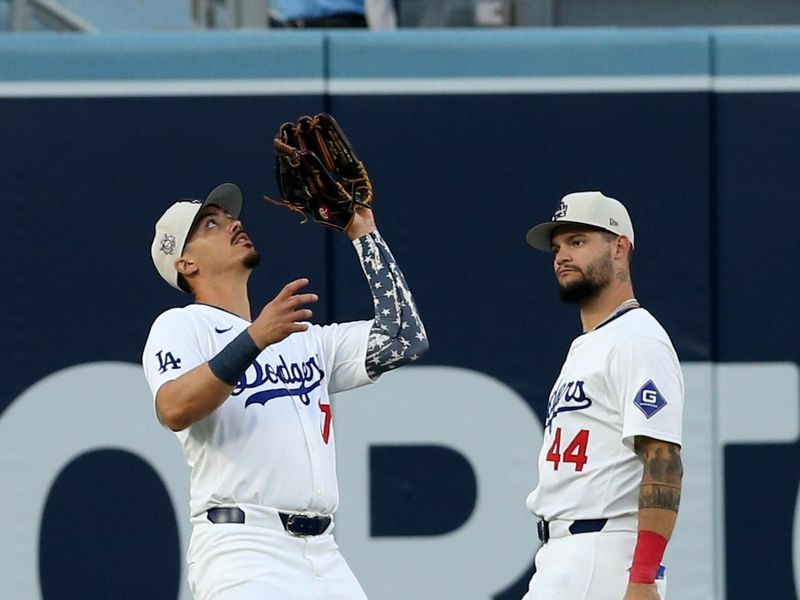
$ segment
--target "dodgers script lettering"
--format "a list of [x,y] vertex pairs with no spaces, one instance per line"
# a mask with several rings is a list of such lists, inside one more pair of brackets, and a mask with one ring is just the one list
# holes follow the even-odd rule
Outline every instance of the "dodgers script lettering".
[[266,363],[262,365],[255,360],[239,381],[233,391],[231,396],[237,396],[248,390],[253,390],[259,388],[266,388],[251,394],[245,402],[245,407],[255,404],[263,405],[268,401],[274,398],[288,396],[298,396],[305,406],[310,404],[309,394],[321,385],[325,375],[318,362],[318,356],[314,356],[298,363],[288,363],[282,355],[278,355],[278,360],[276,364]]
[[558,413],[585,409],[591,406],[592,401],[586,394],[584,390],[584,380],[573,381],[560,383],[553,391],[549,399],[548,406],[548,412],[545,424],[545,428],[552,429],[552,424]]

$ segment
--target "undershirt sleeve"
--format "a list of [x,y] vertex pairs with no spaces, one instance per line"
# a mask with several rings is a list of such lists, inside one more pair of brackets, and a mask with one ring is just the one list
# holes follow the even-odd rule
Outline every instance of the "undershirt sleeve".
[[373,380],[385,372],[417,360],[428,348],[427,334],[406,281],[389,248],[379,233],[375,231],[353,241],[373,296],[375,315],[367,342],[366,367],[369,375]]

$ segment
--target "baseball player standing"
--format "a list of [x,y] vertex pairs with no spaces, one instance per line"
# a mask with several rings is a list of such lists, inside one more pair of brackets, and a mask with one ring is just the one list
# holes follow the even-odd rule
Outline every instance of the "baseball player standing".
[[204,199],[174,202],[157,222],[151,252],[157,271],[171,286],[191,293],[194,303],[165,311],[153,323],[143,354],[144,371],[153,394],[158,421],[176,433],[191,471],[190,509],[193,528],[187,556],[189,585],[197,600],[363,600],[366,595],[340,553],[331,532],[338,499],[331,394],[366,385],[386,371],[418,359],[428,348],[426,333],[403,276],[377,229],[370,209],[359,207],[345,232],[352,240],[374,296],[375,319],[323,326],[308,324],[313,312],[305,306],[318,300],[315,294],[302,292],[309,280],[299,279],[290,283],[253,318],[247,290],[248,279],[260,257],[239,218],[243,197],[237,185],[221,184]]
[[527,498],[527,506],[539,520],[538,531],[542,544],[535,558],[536,570],[524,600],[664,600],[666,588],[665,571],[661,561],[677,517],[682,480],[681,441],[684,386],[678,358],[666,331],[634,298],[630,269],[635,230],[623,204],[596,191],[565,195],[551,221],[534,226],[527,234],[527,242],[536,249],[551,252],[561,300],[579,305],[583,333],[573,341],[549,398],[537,487]]

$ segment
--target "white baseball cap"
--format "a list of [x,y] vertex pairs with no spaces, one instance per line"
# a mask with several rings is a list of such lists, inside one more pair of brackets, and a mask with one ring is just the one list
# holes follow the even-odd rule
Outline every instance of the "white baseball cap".
[[156,224],[155,233],[151,248],[151,255],[156,268],[161,277],[174,288],[179,289],[178,282],[178,273],[174,265],[182,254],[185,246],[186,241],[198,215],[205,206],[216,205],[230,213],[234,218],[238,218],[242,205],[242,193],[239,187],[232,183],[224,183],[213,189],[204,201],[197,199],[187,199],[176,202],[168,208]]
[[553,231],[558,227],[568,224],[580,224],[593,226],[627,238],[634,246],[634,231],[630,217],[624,205],[617,200],[606,196],[598,191],[572,193],[563,197],[558,208],[550,221],[539,224],[530,229],[526,236],[527,242],[535,249],[551,252],[551,239]]

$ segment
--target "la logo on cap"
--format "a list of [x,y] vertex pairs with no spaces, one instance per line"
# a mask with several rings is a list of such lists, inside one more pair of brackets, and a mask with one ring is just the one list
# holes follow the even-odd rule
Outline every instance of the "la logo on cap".
[[565,201],[562,199],[560,202],[559,208],[557,210],[554,214],[552,218],[553,222],[566,216],[568,207]]
[[550,220],[539,224],[530,229],[526,236],[527,242],[534,248],[547,252],[552,252],[551,238],[557,228],[565,224],[585,225],[607,231],[619,236],[626,236],[633,247],[634,241],[634,234],[632,222],[626,208],[616,199],[609,197],[598,191],[572,192],[564,196],[553,216]]

